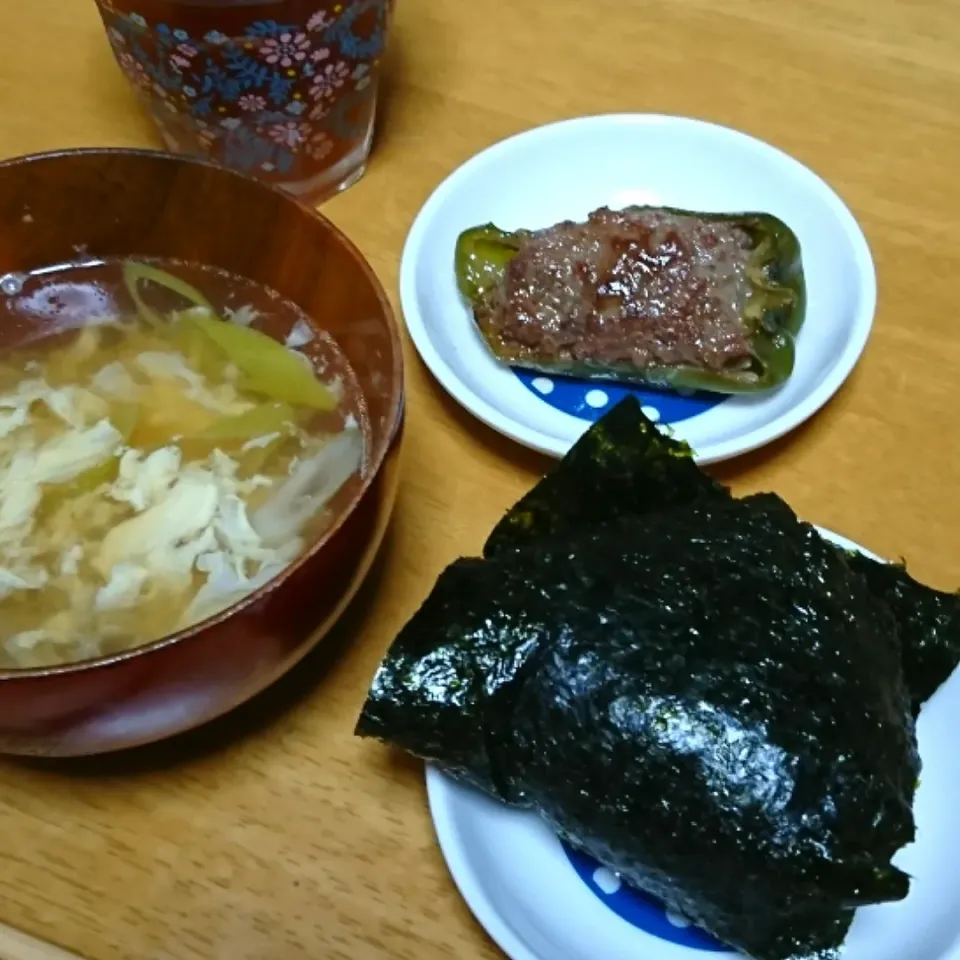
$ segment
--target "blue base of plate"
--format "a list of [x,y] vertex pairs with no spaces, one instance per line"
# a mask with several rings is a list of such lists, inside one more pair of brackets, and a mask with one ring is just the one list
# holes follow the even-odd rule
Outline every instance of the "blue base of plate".
[[727,396],[702,392],[684,395],[670,391],[661,391],[566,377],[554,377],[527,371],[514,371],[516,376],[527,389],[541,400],[559,411],[589,422],[595,422],[628,394],[635,396],[641,403],[645,412],[650,419],[666,424],[674,424],[697,416],[723,403]]
[[655,937],[687,948],[716,953],[727,952],[731,949],[692,925],[686,919],[666,910],[661,902],[622,883],[616,875],[593,859],[563,843],[565,853],[578,875],[594,894],[611,910],[633,926]]

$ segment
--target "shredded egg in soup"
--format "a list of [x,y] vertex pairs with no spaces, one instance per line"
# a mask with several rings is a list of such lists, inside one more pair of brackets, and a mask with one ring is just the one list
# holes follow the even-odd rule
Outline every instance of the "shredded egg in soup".
[[[127,650],[163,637],[219,613],[275,578],[327,527],[361,475],[365,451],[364,412],[352,370],[332,339],[316,336],[301,316],[290,328],[297,347],[281,343],[256,328],[262,310],[298,312],[296,307],[248,281],[180,264],[176,274],[151,263],[115,262],[84,268],[82,282],[113,293],[118,314],[41,341],[0,360],[0,668],[25,668],[73,662]],[[45,276],[21,292],[36,303],[46,287],[65,278]],[[206,295],[183,278],[205,280]],[[313,357],[299,351],[305,339],[315,347]]]

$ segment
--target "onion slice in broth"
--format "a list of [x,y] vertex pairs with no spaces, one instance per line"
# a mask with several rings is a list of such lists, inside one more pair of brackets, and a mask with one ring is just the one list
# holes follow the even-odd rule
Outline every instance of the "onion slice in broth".
[[251,515],[250,523],[265,545],[278,548],[299,535],[307,522],[328,504],[354,473],[361,469],[364,451],[364,439],[360,430],[350,427],[336,436],[313,456],[298,463],[289,477],[266,502]]

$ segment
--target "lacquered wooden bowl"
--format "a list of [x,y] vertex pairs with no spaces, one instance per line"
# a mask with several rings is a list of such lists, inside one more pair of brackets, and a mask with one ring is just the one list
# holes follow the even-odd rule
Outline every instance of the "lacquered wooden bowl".
[[[81,150],[27,157],[0,164],[0,275],[75,261],[79,252],[97,257],[140,256],[175,258],[216,266],[270,286],[294,302],[336,339],[356,371],[369,408],[372,436],[370,462],[360,490],[334,526],[297,563],[250,598],[198,626],[126,653],[67,666],[0,672],[0,753],[64,757],[90,755],[143,745],[200,725],[238,706],[286,672],[324,637],[356,591],[379,547],[395,497],[403,413],[402,347],[391,307],[377,278],[353,244],[332,223],[278,190],[207,163],[155,152],[120,150]],[[0,352],[43,335],[43,320],[0,326]],[[289,331],[269,330],[280,338]]]

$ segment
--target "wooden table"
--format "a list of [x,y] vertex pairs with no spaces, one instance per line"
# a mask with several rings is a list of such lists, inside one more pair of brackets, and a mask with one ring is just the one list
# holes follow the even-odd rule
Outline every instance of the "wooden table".
[[[864,360],[841,394],[811,424],[766,450],[715,470],[740,491],[774,488],[806,516],[889,556],[907,555],[919,575],[940,586],[960,584],[960,512],[958,279],[960,275],[960,42],[954,0],[726,0],[496,0],[400,0],[389,65],[390,82],[375,159],[364,181],[328,205],[327,212],[361,246],[393,296],[403,238],[417,209],[444,175],[492,141],[545,121],[593,112],[646,110],[697,116],[742,128],[789,151],[828,178],[858,214],[873,248],[881,281],[878,321]],[[477,424],[442,393],[409,351],[409,426],[402,491],[383,559],[347,623],[297,674],[264,699],[189,741],[136,759],[59,768],[0,762],[0,922],[0,959],[56,960],[59,946],[92,960],[480,960],[499,956],[460,902],[436,847],[425,803],[421,768],[351,736],[365,688],[383,650],[451,558],[477,549],[494,520],[549,465]],[[29,0],[6,11],[0,64],[0,156],[77,145],[153,145],[157,142],[111,59],[92,1]]]

